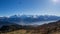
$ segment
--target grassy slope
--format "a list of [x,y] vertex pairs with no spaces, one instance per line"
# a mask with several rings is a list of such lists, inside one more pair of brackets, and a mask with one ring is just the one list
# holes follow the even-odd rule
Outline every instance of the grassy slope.
[[0,33],[1,34],[60,34],[60,21],[56,22],[55,22],[47,24],[42,25],[35,28],[31,30],[32,29],[22,29],[9,32],[5,33]]

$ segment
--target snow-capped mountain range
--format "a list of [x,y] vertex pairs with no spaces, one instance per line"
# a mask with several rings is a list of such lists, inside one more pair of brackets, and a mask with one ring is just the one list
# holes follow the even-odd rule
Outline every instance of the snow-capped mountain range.
[[14,16],[6,17],[0,17],[0,20],[3,21],[14,21],[19,22],[23,21],[28,22],[34,22],[41,21],[45,21],[56,20],[60,20],[60,17],[58,16],[53,16],[49,15],[51,16],[47,15],[43,16],[43,15],[38,16],[36,15],[22,15],[20,16],[16,15],[12,15]]
[[59,20],[60,20],[60,17],[58,16],[45,15],[43,16],[44,15],[37,16],[39,15],[12,15],[14,16],[6,17],[0,17],[0,21],[4,21],[2,22],[6,21],[11,23],[24,24],[35,23],[33,22],[37,23],[36,22],[46,21]]

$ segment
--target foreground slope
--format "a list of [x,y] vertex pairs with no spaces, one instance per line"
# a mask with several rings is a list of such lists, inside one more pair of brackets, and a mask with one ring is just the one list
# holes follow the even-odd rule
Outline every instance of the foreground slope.
[[[0,34],[60,34],[60,20],[56,22],[53,22],[48,24],[43,24],[43,25],[40,25],[36,27],[32,27],[32,26],[21,26],[21,25],[18,25],[19,26],[19,28],[18,27],[16,27],[16,25],[14,25],[13,27],[11,25],[10,26],[8,26],[9,29],[5,29],[4,31],[3,28],[8,28],[5,26],[3,28],[0,29]],[[10,27],[10,28],[9,27]],[[3,30],[3,31],[2,31]]]

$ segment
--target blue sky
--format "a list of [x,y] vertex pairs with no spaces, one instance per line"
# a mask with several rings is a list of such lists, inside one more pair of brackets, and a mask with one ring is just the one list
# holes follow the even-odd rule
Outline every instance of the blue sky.
[[60,16],[60,1],[58,0],[52,0],[54,1],[50,0],[0,0],[0,16],[9,16],[17,14],[21,14],[30,15],[55,15]]

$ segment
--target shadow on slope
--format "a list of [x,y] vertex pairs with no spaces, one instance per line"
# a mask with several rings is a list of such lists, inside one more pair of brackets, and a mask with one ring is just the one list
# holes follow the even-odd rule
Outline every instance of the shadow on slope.
[[60,32],[60,19],[59,21],[50,23],[48,24],[44,24],[36,27],[28,26],[16,25],[12,25],[4,26],[0,28],[0,32],[4,33],[7,32],[11,32],[24,29],[25,30],[28,32],[31,32],[31,34],[33,33],[34,34],[50,34],[51,33],[52,34],[52,32],[58,32],[56,31]]

